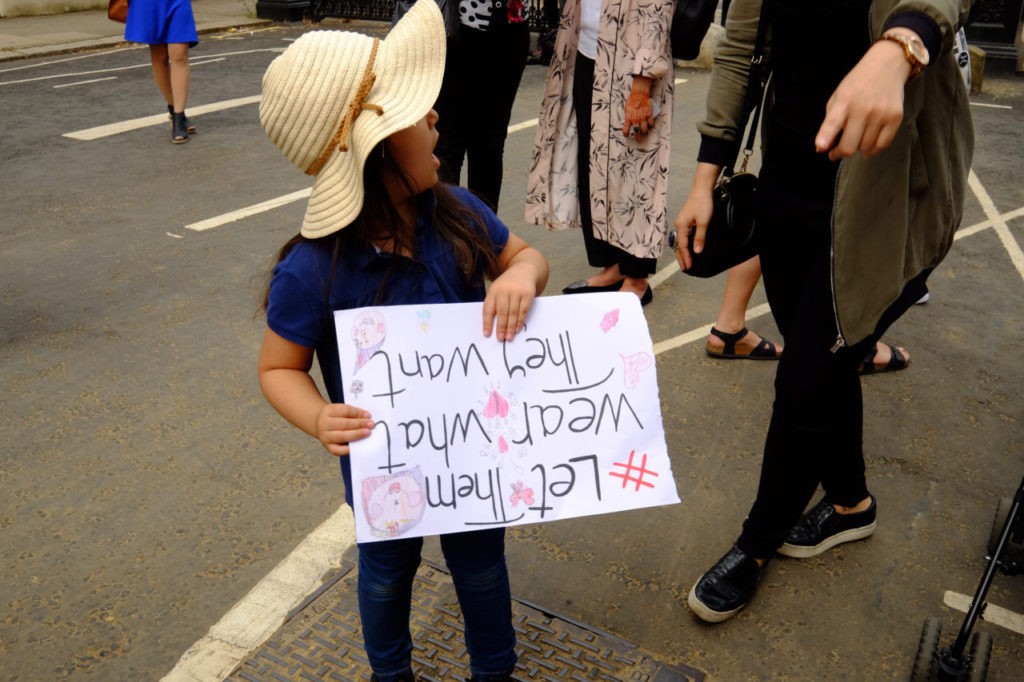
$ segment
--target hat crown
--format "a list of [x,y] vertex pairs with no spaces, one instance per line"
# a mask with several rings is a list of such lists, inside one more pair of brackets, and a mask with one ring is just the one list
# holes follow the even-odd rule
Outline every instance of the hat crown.
[[[374,39],[358,33],[338,31],[313,31],[303,35],[271,63],[263,78],[263,95],[260,105],[260,119],[269,137],[292,163],[304,171],[311,166],[335,134],[356,93],[368,63]],[[373,90],[368,99],[372,100]]]

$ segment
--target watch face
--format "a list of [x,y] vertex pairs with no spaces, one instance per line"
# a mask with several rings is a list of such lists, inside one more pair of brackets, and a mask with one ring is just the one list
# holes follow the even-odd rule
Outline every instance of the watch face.
[[909,49],[913,55],[921,65],[926,66],[929,64],[929,54],[922,43],[919,40],[913,39],[908,41],[908,45]]

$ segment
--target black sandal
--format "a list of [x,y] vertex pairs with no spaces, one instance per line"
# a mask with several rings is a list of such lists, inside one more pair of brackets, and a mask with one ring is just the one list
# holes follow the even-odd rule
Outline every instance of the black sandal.
[[721,359],[777,360],[781,354],[773,343],[762,337],[758,344],[747,352],[741,352],[737,350],[736,344],[748,334],[749,330],[745,327],[735,333],[722,332],[713,326],[710,330],[710,334],[722,340],[725,348],[721,349],[711,345],[709,341],[705,346],[706,353],[710,356]]
[[865,357],[858,369],[858,373],[862,375],[898,371],[908,368],[909,360],[902,353],[897,346],[887,343],[891,350],[891,356],[888,362],[884,365],[877,365],[874,360],[878,352],[878,344],[876,343]]

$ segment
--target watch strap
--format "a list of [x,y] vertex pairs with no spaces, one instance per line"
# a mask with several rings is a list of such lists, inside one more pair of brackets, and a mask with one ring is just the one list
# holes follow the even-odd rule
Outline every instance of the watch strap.
[[911,67],[910,79],[914,79],[923,71],[925,66],[914,53],[911,44],[914,39],[908,36],[897,33],[885,33],[877,40],[885,40],[897,43],[903,50],[904,56]]

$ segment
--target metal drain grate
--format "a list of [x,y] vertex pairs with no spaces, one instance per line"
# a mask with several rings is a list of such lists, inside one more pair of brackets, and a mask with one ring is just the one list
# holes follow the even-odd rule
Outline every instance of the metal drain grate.
[[[371,671],[363,648],[357,605],[355,568],[349,566],[298,609],[281,629],[242,662],[226,679],[232,682],[313,681],[363,682],[369,680]],[[686,666],[660,663],[629,642],[543,610],[535,605],[513,599],[513,615],[519,659],[515,677],[523,682],[703,682],[706,673]],[[469,677],[468,657],[462,632],[461,613],[450,577],[441,567],[424,562],[417,574],[410,621],[414,645],[413,666],[421,682],[461,682]]]

